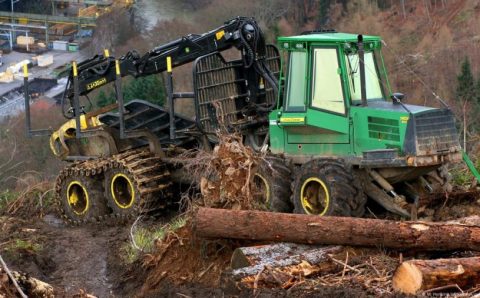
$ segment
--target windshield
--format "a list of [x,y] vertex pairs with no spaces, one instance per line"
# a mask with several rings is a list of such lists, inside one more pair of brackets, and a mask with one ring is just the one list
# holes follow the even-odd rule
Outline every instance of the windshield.
[[[378,70],[375,59],[374,52],[365,52],[364,56],[365,68],[365,72],[366,90],[367,100],[381,100],[384,98],[382,90],[380,78],[378,74]],[[347,62],[347,68],[349,79],[350,92],[352,101],[361,101],[360,70],[360,63],[358,53],[349,53],[346,60]]]

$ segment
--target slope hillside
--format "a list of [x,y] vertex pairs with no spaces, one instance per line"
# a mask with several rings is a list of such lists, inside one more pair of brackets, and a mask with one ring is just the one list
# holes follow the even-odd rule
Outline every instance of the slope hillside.
[[380,35],[384,38],[386,45],[384,52],[394,90],[406,93],[408,97],[408,102],[433,105],[434,101],[433,91],[441,97],[447,100],[452,106],[456,105],[455,99],[456,79],[460,69],[460,65],[466,57],[471,61],[473,74],[480,78],[480,2],[473,0],[427,1],[418,0],[416,1],[405,1],[405,15],[400,1],[389,1],[395,3],[385,9],[381,9],[367,1],[351,1],[347,6],[347,11],[340,5],[334,5],[331,9],[331,26],[339,31],[360,32],[371,34]]

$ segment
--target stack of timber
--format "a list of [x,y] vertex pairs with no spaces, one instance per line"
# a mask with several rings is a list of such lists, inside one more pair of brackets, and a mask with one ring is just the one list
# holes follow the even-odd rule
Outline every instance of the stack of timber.
[[[380,247],[402,252],[423,252],[424,257],[433,252],[443,251],[445,256],[452,251],[480,252],[480,227],[475,220],[466,219],[453,222],[403,222],[386,220],[336,217],[323,217],[293,214],[272,213],[268,212],[199,208],[194,216],[194,226],[197,236],[207,238],[223,238],[278,242],[290,242],[263,246],[240,248],[234,252],[231,265],[233,279],[254,288],[259,286],[260,275],[264,281],[273,281],[285,288],[291,280],[292,271],[307,277],[312,272],[318,276],[348,268],[355,269],[348,265],[348,260],[340,266],[331,260],[342,260],[346,250],[343,246]],[[464,291],[480,285],[480,257],[421,260],[417,259],[401,262],[401,256],[395,273],[388,276],[393,281],[389,284],[397,292],[408,294],[419,294],[437,290],[452,289],[459,291]],[[323,247],[317,245],[336,245]]]

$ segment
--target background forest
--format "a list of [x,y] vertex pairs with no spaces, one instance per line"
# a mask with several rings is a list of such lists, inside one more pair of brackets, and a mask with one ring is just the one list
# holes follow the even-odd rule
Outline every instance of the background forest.
[[[143,53],[157,46],[190,33],[202,33],[218,26],[227,20],[238,15],[253,16],[257,19],[267,36],[269,42],[274,43],[277,36],[298,34],[304,31],[320,28],[333,28],[339,31],[383,36],[384,42],[383,52],[393,90],[406,94],[406,102],[420,105],[439,106],[438,97],[446,101],[456,113],[459,130],[465,131],[465,147],[474,160],[478,154],[480,122],[477,115],[480,109],[480,3],[475,0],[273,0],[258,1],[192,0],[165,1],[139,0],[132,9],[115,11],[100,18],[92,40],[82,48],[84,58],[102,52],[104,48],[111,49],[113,55],[120,56],[133,49]],[[21,190],[33,180],[42,181],[48,180],[52,181],[62,164],[51,156],[46,139],[26,139],[24,135],[23,118],[19,117],[10,119],[0,125],[0,181],[4,195]],[[125,95],[127,99],[140,98],[152,99],[158,104],[163,104],[164,78],[160,75],[136,81],[125,79]],[[50,110],[35,110],[34,124],[40,127],[50,126],[55,129],[63,120],[55,106]],[[191,91],[191,64],[175,69],[175,89],[179,91]],[[15,10],[27,12],[49,11],[51,4],[49,0],[25,1],[15,3]],[[113,101],[112,88],[106,87],[92,96],[95,106],[103,106]],[[178,101],[177,111],[192,116],[193,106],[189,100]],[[0,9],[10,10],[9,3],[1,2]]]

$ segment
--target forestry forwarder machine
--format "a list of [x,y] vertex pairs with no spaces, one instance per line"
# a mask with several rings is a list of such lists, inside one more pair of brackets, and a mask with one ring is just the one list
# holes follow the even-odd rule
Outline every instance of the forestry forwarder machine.
[[[380,37],[338,33],[333,30],[320,30],[278,39],[278,47],[266,45],[261,31],[253,18],[237,17],[216,29],[200,35],[191,34],[156,48],[141,56],[133,50],[117,60],[106,52],[72,66],[62,108],[69,121],[51,135],[50,144],[53,152],[59,159],[75,161],[61,172],[56,181],[56,196],[66,219],[72,222],[84,222],[112,215],[126,217],[157,209],[173,201],[174,184],[189,178],[176,173],[182,169],[171,160],[186,149],[200,147],[207,150],[217,142],[216,132],[220,125],[232,132],[240,132],[248,145],[257,150],[268,148],[269,152],[264,163],[259,166],[252,182],[262,190],[266,206],[273,211],[322,215],[363,216],[367,196],[389,211],[406,218],[415,218],[420,198],[426,193],[449,191],[447,163],[464,160],[478,179],[479,175],[459,145],[453,113],[441,99],[442,109],[405,104],[401,93],[391,93],[381,51],[382,43]],[[143,100],[134,100],[124,105],[121,85],[123,76],[143,77],[167,71],[168,110]],[[115,84],[117,103],[87,113],[80,104],[79,97],[111,82]],[[194,92],[178,93],[173,91],[172,69],[193,61]],[[190,119],[174,113],[175,98],[192,98],[195,109],[195,119]],[[30,135],[42,135],[46,131],[31,131],[27,73],[25,80],[27,130]],[[219,53],[236,47],[241,59],[228,61]]]

